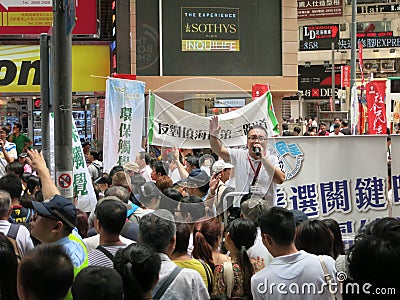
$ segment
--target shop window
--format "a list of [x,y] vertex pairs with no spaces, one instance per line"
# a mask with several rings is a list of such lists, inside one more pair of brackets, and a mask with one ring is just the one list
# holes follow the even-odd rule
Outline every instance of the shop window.
[[391,21],[377,21],[361,22],[357,22],[357,33],[365,33],[378,32],[382,32],[391,31]]

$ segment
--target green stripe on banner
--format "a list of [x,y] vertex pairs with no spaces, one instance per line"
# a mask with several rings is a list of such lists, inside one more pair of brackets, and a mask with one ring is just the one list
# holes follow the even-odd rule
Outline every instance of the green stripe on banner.
[[279,135],[279,129],[278,127],[279,123],[276,117],[274,110],[272,98],[272,94],[269,90],[267,93],[268,115],[272,125],[272,129],[275,134],[276,132],[276,135]]
[[149,112],[148,131],[148,144],[150,145],[152,144],[154,127],[154,112],[155,102],[155,98],[153,93],[150,93],[149,96]]

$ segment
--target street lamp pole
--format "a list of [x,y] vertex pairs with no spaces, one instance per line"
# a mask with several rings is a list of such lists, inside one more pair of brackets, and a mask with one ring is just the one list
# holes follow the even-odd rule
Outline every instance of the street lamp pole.
[[332,103],[333,111],[335,111],[335,84],[335,53],[334,55],[335,48],[335,44],[333,41],[331,44],[332,60],[332,65],[331,63],[332,68],[331,70],[332,84]]

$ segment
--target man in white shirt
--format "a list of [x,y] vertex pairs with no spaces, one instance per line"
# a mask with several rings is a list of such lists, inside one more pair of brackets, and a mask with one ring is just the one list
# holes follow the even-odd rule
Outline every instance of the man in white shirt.
[[267,151],[267,133],[266,129],[260,126],[255,126],[247,133],[247,149],[229,149],[223,146],[219,136],[219,132],[221,128],[218,124],[218,117],[214,116],[210,121],[209,129],[210,133],[210,143],[212,151],[225,161],[230,163],[235,166],[234,170],[235,184],[236,191],[257,194],[264,198],[268,203],[269,207],[276,205],[277,201],[276,191],[277,189],[276,184],[284,183],[285,175],[279,167],[279,163],[278,159]]
[[16,144],[7,141],[7,128],[5,127],[0,127],[0,176],[5,175],[5,169],[6,165],[17,160],[18,156],[17,155]]
[[[185,268],[179,270],[177,266],[168,256],[173,253],[176,241],[176,228],[173,215],[168,211],[160,208],[153,213],[143,216],[139,224],[139,240],[149,245],[161,256],[161,268],[159,274],[159,280],[153,290],[153,297],[158,294],[161,286],[166,286],[166,290],[162,295],[158,295],[157,299],[165,300],[198,299],[209,299],[210,297],[204,282],[200,274],[194,270]],[[165,284],[168,278],[172,280],[169,285]]]
[[[311,300],[320,299],[328,300],[333,298],[330,291],[334,292],[339,290],[336,278],[335,262],[332,257],[324,255],[318,256],[306,252],[302,250],[298,251],[294,243],[295,229],[295,223],[293,213],[284,208],[278,207],[273,207],[262,212],[258,220],[261,230],[263,243],[274,258],[270,264],[260,271],[251,277],[251,289],[254,300],[269,299],[275,300],[276,299],[302,299]],[[329,278],[324,277],[324,266],[329,274]]]
[[152,181],[151,177],[152,169],[149,165],[150,163],[150,157],[147,153],[142,151],[137,154],[135,162],[138,164],[139,168],[139,172],[142,177],[146,180],[146,182]]
[[345,135],[341,132],[340,131],[340,125],[338,124],[334,124],[333,127],[333,131],[328,135],[331,136],[342,136]]

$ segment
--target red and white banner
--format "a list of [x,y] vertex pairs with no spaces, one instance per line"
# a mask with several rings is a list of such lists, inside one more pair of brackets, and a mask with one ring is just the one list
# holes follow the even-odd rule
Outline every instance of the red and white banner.
[[[48,33],[52,24],[53,19],[52,8],[52,0],[0,0],[0,35],[38,35],[42,33]],[[76,24],[72,33],[78,35],[92,35],[97,34],[97,25],[96,0],[87,0],[81,1],[75,0],[76,16]]]
[[351,67],[347,65],[343,65],[342,67],[341,65],[341,86],[342,88],[346,87],[350,87],[350,73]]
[[386,118],[385,99],[385,95],[386,81],[372,81],[367,84],[366,89],[366,95],[368,111],[368,130],[369,134],[386,134]]

